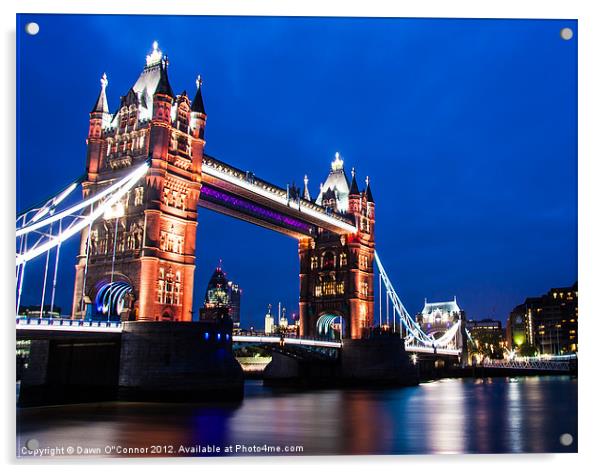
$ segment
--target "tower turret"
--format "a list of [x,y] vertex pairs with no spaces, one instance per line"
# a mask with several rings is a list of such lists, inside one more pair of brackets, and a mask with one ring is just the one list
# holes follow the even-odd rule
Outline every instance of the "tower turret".
[[197,90],[191,106],[191,122],[190,120],[191,134],[193,135],[194,139],[192,143],[192,172],[200,177],[205,142],[204,137],[207,116],[205,110],[201,89],[202,83],[202,79],[200,75],[198,75],[196,81]]
[[365,193],[367,202],[374,203],[374,201],[370,186],[370,180],[368,175],[366,178],[366,186]]
[[311,201],[311,197],[308,186],[308,181],[309,183],[308,177],[306,174],[304,177],[304,189],[303,198],[306,200]]
[[355,168],[352,168],[351,175],[352,173],[352,180],[348,198],[349,200],[349,213],[353,214],[357,214],[360,210],[361,204],[361,195],[357,184]]
[[106,92],[108,80],[105,72],[100,79],[101,88],[97,99],[90,113],[89,124],[89,131],[87,141],[88,148],[87,151],[87,167],[88,175],[90,180],[95,180],[99,171],[102,167],[105,153],[106,145],[103,134],[103,130],[109,126],[111,119]]
[[160,66],[160,75],[156,90],[153,95],[153,102],[152,119],[150,135],[150,145],[153,160],[161,160],[166,161],[169,147],[171,134],[169,128],[171,121],[171,110],[174,98],[174,95],[170,85],[167,73],[167,61],[162,58]]
[[336,212],[340,212],[354,220],[357,231],[343,235],[338,235],[320,228],[316,235],[299,241],[300,274],[299,329],[301,335],[318,335],[339,334],[335,337],[358,339],[369,335],[368,329],[373,326],[374,306],[374,205],[369,187],[368,192],[359,190],[355,170],[352,168],[352,179],[350,185],[343,169],[343,160],[337,152],[325,184],[320,186],[320,193],[315,203]]

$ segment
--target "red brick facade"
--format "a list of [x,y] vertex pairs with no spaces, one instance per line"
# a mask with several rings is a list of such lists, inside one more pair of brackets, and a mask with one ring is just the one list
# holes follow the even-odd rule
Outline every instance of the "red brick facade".
[[77,258],[73,310],[73,317],[81,318],[97,310],[94,300],[101,286],[123,280],[131,286],[131,293],[125,300],[120,318],[132,320],[191,320],[198,202],[200,194],[206,116],[200,95],[200,84],[193,104],[184,93],[174,96],[167,75],[167,62],[155,46],[154,55],[147,57],[147,64],[137,82],[123,98],[116,114],[109,115],[105,92],[105,80],[97,104],[91,113],[87,152],[87,179],[84,183],[84,198],[93,195],[127,174],[134,168],[149,159],[150,168],[146,175],[132,188],[120,203],[122,210],[120,217],[99,219],[82,234],[79,254]]
[[300,301],[299,305],[300,323],[300,332],[302,336],[317,336],[317,321],[324,314],[340,315],[344,320],[343,337],[358,339],[364,336],[365,330],[373,325],[374,301],[374,225],[375,221],[374,206],[369,189],[363,192],[351,192],[348,197],[348,213],[355,218],[357,233],[340,236],[321,229],[316,238],[307,238],[299,240],[300,278]]

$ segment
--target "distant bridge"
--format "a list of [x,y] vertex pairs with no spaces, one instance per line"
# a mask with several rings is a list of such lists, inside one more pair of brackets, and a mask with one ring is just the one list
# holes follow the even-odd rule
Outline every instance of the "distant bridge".
[[[21,338],[26,331],[41,334],[47,332],[80,333],[122,333],[122,326],[121,322],[101,321],[93,321],[76,319],[56,318],[52,319],[35,317],[28,318],[19,316],[16,320],[17,336],[21,331]],[[312,348],[342,349],[345,341],[320,338],[285,336],[249,332],[232,336],[232,341],[236,343],[270,345],[285,345]],[[444,348],[418,346],[410,342],[406,342],[406,351],[410,353],[423,354],[437,354],[447,356],[460,356],[460,350]]]
[[500,369],[523,370],[528,371],[532,370],[545,371],[564,371],[568,372],[573,370],[578,357],[575,355],[545,356],[536,357],[522,357],[513,359],[493,360],[484,360],[479,366],[490,369]]

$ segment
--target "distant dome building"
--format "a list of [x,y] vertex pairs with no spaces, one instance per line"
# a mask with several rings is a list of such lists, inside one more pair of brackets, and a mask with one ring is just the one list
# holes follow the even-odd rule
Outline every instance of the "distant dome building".
[[220,260],[220,265],[215,270],[208,284],[205,296],[205,308],[212,308],[228,306],[230,301],[228,282],[225,274],[222,269]]
[[205,297],[204,307],[201,311],[201,318],[208,318],[216,309],[227,308],[227,311],[235,327],[240,326],[240,307],[242,291],[238,285],[228,280],[225,273],[222,268],[222,263],[220,259],[219,265],[217,266],[210,279],[206,290]]

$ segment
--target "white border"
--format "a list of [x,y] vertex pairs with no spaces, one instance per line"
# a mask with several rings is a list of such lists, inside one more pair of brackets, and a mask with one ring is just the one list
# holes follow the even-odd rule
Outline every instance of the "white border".
[[[84,468],[93,470],[111,468],[143,467],[152,471],[175,465],[195,470],[218,467],[229,470],[260,471],[271,470],[304,471],[321,464],[330,470],[363,471],[374,466],[390,471],[410,470],[423,467],[453,471],[480,470],[490,472],[514,470],[579,471],[598,461],[598,432],[595,426],[600,415],[598,383],[599,373],[593,338],[600,329],[596,301],[599,294],[602,238],[599,207],[602,200],[600,125],[602,75],[601,68],[602,22],[598,2],[581,0],[489,0],[430,0],[389,2],[385,0],[358,1],[354,0],[307,0],[295,2],[283,0],[239,1],[214,0],[199,2],[188,0],[127,0],[80,1],[64,0],[19,2],[14,0],[2,3],[2,46],[3,58],[1,94],[0,141],[4,145],[3,161],[8,172],[2,173],[4,195],[1,203],[3,223],[14,222],[15,150],[15,16],[15,12],[82,13],[196,14],[247,15],[332,16],[470,17],[475,18],[563,18],[579,20],[579,256],[580,321],[579,455],[428,456],[368,457],[297,457],[293,459],[262,458],[154,460],[116,461],[95,464],[91,461],[54,461],[51,466],[43,466],[43,462],[18,462],[36,468],[68,470]],[[12,272],[14,253],[11,231],[0,232],[2,240],[2,297],[6,310],[4,333],[5,374],[8,373],[2,401],[4,426],[2,431],[3,461],[14,464],[14,355],[13,322],[14,276]]]

